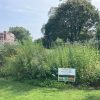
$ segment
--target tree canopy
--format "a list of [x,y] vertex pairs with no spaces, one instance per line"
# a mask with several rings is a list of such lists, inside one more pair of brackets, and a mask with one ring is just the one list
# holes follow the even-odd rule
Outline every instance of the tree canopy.
[[[67,0],[67,1],[60,4],[59,5],[58,7],[52,8],[54,9],[49,12],[49,17],[48,21],[45,25],[44,24],[42,28],[42,32],[44,35],[44,40],[51,43],[51,42],[57,40],[55,39],[60,38],[64,40],[64,41],[68,41],[67,40],[71,42],[78,41],[80,41],[82,39],[86,39],[87,36],[89,38],[91,34],[89,34],[87,33],[91,30],[94,30],[96,26],[99,22],[99,13],[97,9],[92,5],[90,1],[86,0]],[[51,16],[50,14],[51,12]]]
[[23,27],[10,27],[9,30],[9,32],[12,32],[15,36],[17,40],[23,42],[21,41],[25,40],[29,39],[30,35],[29,31],[27,30]]

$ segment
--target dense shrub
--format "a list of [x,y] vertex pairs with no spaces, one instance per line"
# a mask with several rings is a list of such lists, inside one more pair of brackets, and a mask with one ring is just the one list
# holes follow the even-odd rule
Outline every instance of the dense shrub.
[[39,80],[35,79],[33,80],[24,80],[20,81],[23,83],[27,83],[34,86],[47,87],[52,88],[65,89],[72,89],[74,86],[70,84],[67,84],[62,82],[58,82],[55,80],[47,79],[43,79]]
[[57,81],[58,72],[58,68],[75,68],[76,70],[76,80],[75,84],[85,84],[89,85],[91,84],[98,85],[100,82],[100,57],[99,57],[100,55],[98,50],[87,44],[80,44],[76,43],[72,44],[66,44],[53,47],[55,48],[50,49],[46,49],[40,44],[34,43],[31,41],[27,41],[22,44],[20,44],[16,47],[15,52],[9,56],[6,56],[6,66],[1,70],[4,76],[14,76],[18,79],[54,79],[52,80],[56,79]]
[[22,44],[18,44],[20,45],[16,48],[16,54],[9,57],[6,57],[6,67],[4,69],[6,75],[9,75],[16,76],[17,79],[22,79],[26,78],[30,79],[37,78],[45,78],[47,75],[48,70],[50,69],[45,63],[46,54],[45,50],[42,46],[41,44],[33,44],[33,42],[31,41],[26,41]]
[[15,45],[11,44],[13,45],[7,44],[0,44],[0,62],[2,62],[2,66],[4,66],[6,58],[7,57],[9,57],[16,54],[15,50],[17,47],[16,43]]
[[76,68],[76,81],[77,85],[78,83],[82,84],[84,83],[88,84],[98,82],[99,84],[100,80],[100,75],[99,77],[100,69],[100,62],[99,51],[96,49],[92,47],[87,44],[83,45],[77,44],[71,44],[73,45],[69,44],[70,45],[66,44],[66,45],[58,47],[54,49],[48,51],[47,64],[51,69],[51,71],[52,75],[53,75],[57,76],[57,72],[58,68],[64,67],[67,68]]

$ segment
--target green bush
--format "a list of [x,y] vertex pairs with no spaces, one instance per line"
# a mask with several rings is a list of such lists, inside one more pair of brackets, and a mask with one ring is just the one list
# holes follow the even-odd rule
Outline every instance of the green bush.
[[18,79],[22,79],[26,78],[30,79],[37,78],[46,77],[49,70],[49,68],[45,63],[46,58],[46,54],[45,50],[42,46],[41,44],[33,44],[33,42],[31,40],[29,41],[30,40],[26,41],[22,44],[19,45],[16,49],[16,54],[14,55],[9,56],[11,57],[6,57],[6,67],[4,68],[6,76],[7,75],[17,76],[15,77]]
[[38,79],[34,79],[32,80],[24,80],[21,82],[26,83],[27,83],[34,86],[47,87],[51,88],[64,89],[72,89],[74,87],[70,84],[67,84],[62,82],[58,82],[57,80],[43,79],[39,80],[41,79],[36,80]]
[[[20,44],[14,49],[15,53],[10,54],[10,56],[6,56],[5,58],[6,62],[5,67],[1,70],[3,75],[6,76],[14,76],[18,79],[22,80],[23,79],[44,79],[57,80],[58,76],[58,68],[75,68],[76,70],[76,80],[75,84],[79,84],[94,85],[92,84],[98,85],[100,82],[100,56],[99,51],[88,44],[80,44],[76,43],[72,44],[63,44],[59,46],[55,46],[54,48],[50,49],[46,49],[40,44],[34,43],[31,41],[26,41],[22,44]],[[43,86],[43,84],[47,84],[48,82],[46,83],[41,83]],[[49,84],[52,86],[53,82]]]
[[100,59],[99,55],[100,55],[98,50],[94,48],[87,44],[83,45],[79,44],[66,44],[66,45],[58,47],[57,47],[54,49],[52,49],[48,51],[49,53],[48,52],[47,62],[46,62],[49,67],[51,68],[51,73],[55,75],[57,79],[57,74],[58,68],[63,68],[61,67],[68,68],[75,68],[76,70],[76,84],[83,84],[83,83],[87,84],[91,85],[89,84],[94,84],[96,82],[100,82],[99,79],[100,81],[100,75],[99,77],[100,69]]

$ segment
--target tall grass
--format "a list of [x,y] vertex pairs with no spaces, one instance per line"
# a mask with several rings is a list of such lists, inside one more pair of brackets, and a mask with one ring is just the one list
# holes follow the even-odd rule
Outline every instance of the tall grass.
[[71,68],[75,68],[77,72],[76,73],[76,82],[79,83],[94,83],[98,80],[99,83],[100,81],[100,66],[99,68],[100,64],[100,57],[99,57],[100,55],[98,50],[94,48],[87,44],[83,45],[79,44],[72,44],[74,45],[69,44],[71,45],[66,45],[58,47],[57,47],[54,49],[48,51],[49,53],[47,59],[48,59],[47,62],[46,62],[51,69],[52,70],[52,74],[56,74],[57,76],[57,71],[59,67],[62,68],[60,67]]
[[99,84],[100,82],[100,56],[99,51],[95,48],[87,44],[82,45],[77,43],[75,44],[68,44],[57,46],[51,49],[46,49],[40,44],[35,44],[30,41],[28,41],[23,44],[24,45],[20,45],[16,48],[15,52],[16,51],[15,55],[11,55],[6,57],[6,67],[4,67],[3,71],[5,75],[10,75],[15,76],[19,79],[27,78],[30,79],[43,79],[41,78],[50,79],[57,79],[58,72],[58,68],[75,68],[76,70],[76,83],[79,84],[84,84],[82,83],[89,84]]

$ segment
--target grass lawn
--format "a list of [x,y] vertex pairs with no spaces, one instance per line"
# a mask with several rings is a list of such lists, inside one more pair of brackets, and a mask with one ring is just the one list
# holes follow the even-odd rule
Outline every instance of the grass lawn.
[[34,87],[34,86],[22,83],[10,81],[2,79],[0,79],[0,100],[100,100],[100,90],[80,90],[76,89],[66,90],[62,90],[47,88]]

